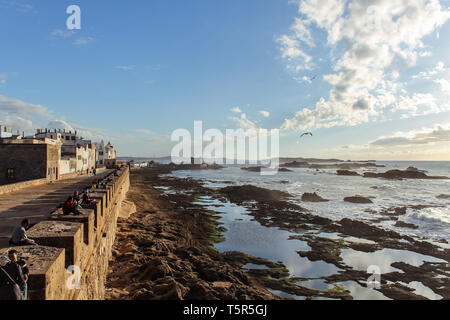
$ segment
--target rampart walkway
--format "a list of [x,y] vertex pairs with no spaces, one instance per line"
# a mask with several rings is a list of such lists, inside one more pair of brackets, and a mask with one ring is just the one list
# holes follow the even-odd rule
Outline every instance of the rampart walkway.
[[48,214],[57,208],[58,205],[65,201],[67,197],[73,194],[75,190],[80,191],[91,185],[93,181],[103,178],[112,172],[112,170],[106,170],[94,176],[83,176],[27,188],[10,194],[0,195],[0,248],[9,247],[8,242],[14,227],[19,224],[22,219],[29,218],[31,223],[36,223],[46,219]]

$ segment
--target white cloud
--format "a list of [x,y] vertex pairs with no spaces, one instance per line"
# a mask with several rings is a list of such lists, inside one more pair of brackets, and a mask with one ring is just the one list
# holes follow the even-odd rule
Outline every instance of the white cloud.
[[28,3],[24,3],[23,1],[17,0],[1,0],[0,3],[0,8],[3,7],[12,8],[19,12],[26,13],[30,12],[33,10],[33,6],[32,5]]
[[315,115],[313,111],[307,108],[304,108],[296,113],[295,117],[291,119],[286,119],[284,125],[283,123],[282,129],[287,130],[297,129],[298,130],[306,130],[311,128],[315,125],[316,121]]
[[0,95],[0,124],[11,126],[15,132],[17,130],[21,132],[24,131],[28,134],[34,132],[35,123],[42,121],[47,121],[53,116],[51,111],[48,108],[38,104],[34,104],[15,99],[10,98]]
[[402,96],[398,99],[392,111],[408,111],[403,113],[402,117],[405,118],[412,116],[424,115],[433,113],[437,113],[445,110],[445,106],[438,104],[436,98],[431,94],[426,94],[416,93],[411,96]]
[[247,118],[247,116],[245,113],[241,113],[240,117],[229,117],[229,119],[237,123],[238,127],[244,129],[244,130],[253,129],[257,129],[257,127],[255,123]]
[[48,108],[41,105],[28,103],[17,99],[13,99],[0,95],[0,112],[5,112],[10,115],[16,115],[21,117],[25,116],[30,117],[37,117],[41,118],[48,119],[52,117],[51,111]]
[[423,71],[413,76],[414,79],[421,78],[427,79],[431,79],[432,77],[445,71],[447,69],[442,61],[439,61],[433,69],[427,71]]
[[134,70],[135,66],[133,65],[124,65],[120,66],[115,66],[114,68],[119,70],[128,71]]
[[234,107],[236,108],[232,108],[231,111],[231,112],[236,113],[242,113],[242,110],[238,107]]
[[0,84],[5,84],[7,80],[8,76],[5,74],[0,73]]
[[392,147],[422,145],[426,145],[439,143],[444,142],[450,142],[450,124],[445,125],[437,125],[433,128],[428,128],[406,132],[398,132],[390,136],[384,136],[377,139],[373,141],[369,142],[369,146],[378,147]]
[[440,85],[441,89],[442,92],[448,95],[450,95],[450,82],[447,80],[443,78],[442,78],[434,80],[436,81],[434,82],[437,83]]
[[53,129],[71,131],[73,132],[77,130],[74,127],[64,120],[53,120],[48,123],[46,127],[47,128],[51,130]]
[[140,134],[135,138],[143,140],[148,143],[161,142],[170,140],[168,136],[162,136],[150,130],[146,129],[136,129],[134,132]]
[[268,118],[270,117],[270,112],[263,110],[261,110],[260,113],[261,115],[262,113],[263,117]]
[[280,49],[282,54],[282,58],[288,59],[288,69],[296,72],[300,70],[311,70],[313,66],[312,61],[312,57],[306,53],[301,49],[301,41],[294,36],[283,35],[277,39],[280,45]]
[[[416,108],[418,103],[406,109],[405,103],[407,94],[397,97],[403,83],[398,82],[400,67],[414,66],[420,56],[428,56],[432,53],[424,50],[423,38],[440,28],[450,17],[450,11],[440,5],[439,0],[379,0],[375,1],[339,0],[297,0],[301,20],[296,19],[291,28],[291,33],[279,37],[282,55],[290,65],[296,62],[294,69],[298,71],[314,66],[314,61],[308,50],[315,44],[311,36],[313,28],[318,28],[327,33],[326,47],[330,50],[333,72],[323,76],[323,80],[331,84],[332,88],[329,93],[329,97],[323,97],[313,106],[302,112],[297,113],[293,119],[287,119],[283,127],[290,128],[298,124],[298,130],[306,126],[326,127],[355,125],[375,120],[387,110],[396,111],[403,110],[408,117],[410,111],[418,115],[418,109],[430,108],[419,112],[425,114],[442,110],[435,101],[426,105],[422,103],[420,108]],[[424,96],[412,96],[412,102],[418,99],[423,101]],[[296,79],[308,80],[297,76]],[[444,67],[439,63],[438,68]]]
[[19,116],[19,115],[4,114],[0,112],[1,124],[9,126],[13,128],[14,132],[18,131],[22,134],[22,131],[31,132],[34,130],[34,126],[32,121]]
[[117,135],[116,133],[112,134],[104,130],[96,128],[90,128],[77,124],[68,122],[64,120],[58,119],[57,120],[53,120],[48,123],[44,128],[53,129],[59,129],[73,132],[77,131],[77,135],[85,139],[96,141],[118,139]]
[[94,38],[90,37],[83,37],[79,38],[73,42],[74,45],[81,46],[87,45],[94,42],[95,40]]
[[67,30],[55,29],[52,33],[51,32],[52,36],[62,38],[64,39],[69,38],[76,34],[76,32],[72,30]]

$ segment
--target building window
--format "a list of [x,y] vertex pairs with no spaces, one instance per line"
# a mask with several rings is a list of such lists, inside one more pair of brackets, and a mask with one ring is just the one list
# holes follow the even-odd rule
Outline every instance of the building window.
[[15,180],[15,174],[14,169],[10,168],[8,169],[7,170],[7,180]]
[[75,136],[72,136],[71,139],[73,141],[75,141]]

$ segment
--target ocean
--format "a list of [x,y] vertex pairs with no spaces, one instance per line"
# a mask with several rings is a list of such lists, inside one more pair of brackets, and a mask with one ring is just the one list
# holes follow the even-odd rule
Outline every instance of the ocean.
[[[450,194],[450,180],[390,180],[375,178],[365,178],[358,176],[336,176],[336,169],[313,169],[293,168],[293,172],[279,173],[273,176],[262,176],[258,173],[241,170],[241,166],[230,166],[220,170],[184,171],[174,171],[172,175],[181,178],[203,179],[207,187],[216,188],[229,186],[231,181],[236,185],[253,185],[264,188],[285,191],[293,196],[292,201],[309,210],[313,214],[335,220],[346,218],[361,221],[404,234],[429,241],[444,248],[449,248],[449,245],[438,241],[444,239],[450,241],[450,199],[436,198],[442,194]],[[249,215],[246,208],[230,203],[223,203],[206,198],[199,201],[220,214],[221,221],[228,230],[225,234],[226,241],[215,245],[219,251],[239,251],[276,262],[280,261],[284,263],[293,277],[301,277],[305,280],[298,284],[320,290],[327,290],[333,287],[319,278],[338,273],[338,269],[335,265],[319,261],[312,262],[298,255],[297,251],[309,250],[309,246],[304,241],[288,239],[294,234],[278,228],[262,226]],[[346,249],[340,254],[346,264],[357,270],[365,270],[372,265],[379,266],[382,273],[396,271],[390,265],[394,262],[405,262],[414,266],[419,266],[424,262],[446,262],[437,258],[403,250],[384,249],[373,253],[367,253]],[[384,168],[365,168],[353,171],[361,173],[369,171],[382,172],[393,169],[405,169],[410,166],[426,171],[428,176],[450,176],[450,162],[376,162]],[[374,222],[373,220],[382,216],[378,213],[385,208],[426,205],[434,207],[415,209],[410,209],[398,220],[418,226],[418,229],[401,228],[394,226],[395,222],[391,221]],[[364,287],[354,281],[347,281],[338,284],[350,291],[355,299],[388,299],[381,292]],[[403,284],[413,289],[415,293],[431,299],[442,299],[419,281]],[[301,202],[301,195],[314,192],[331,201],[322,203],[309,203]],[[343,198],[355,195],[371,197],[373,204],[356,204],[344,202]],[[335,234],[320,234],[320,237],[335,239],[340,237]],[[273,292],[284,297],[302,299],[282,292]],[[360,243],[363,239],[354,239]]]

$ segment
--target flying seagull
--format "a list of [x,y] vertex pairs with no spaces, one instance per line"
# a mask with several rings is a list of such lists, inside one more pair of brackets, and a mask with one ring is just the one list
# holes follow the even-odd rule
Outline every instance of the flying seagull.
[[303,137],[309,135],[312,137],[313,137],[313,134],[311,132],[307,132],[305,133],[304,133],[300,136]]
[[315,80],[318,76],[316,75],[311,78],[310,79],[311,82]]

